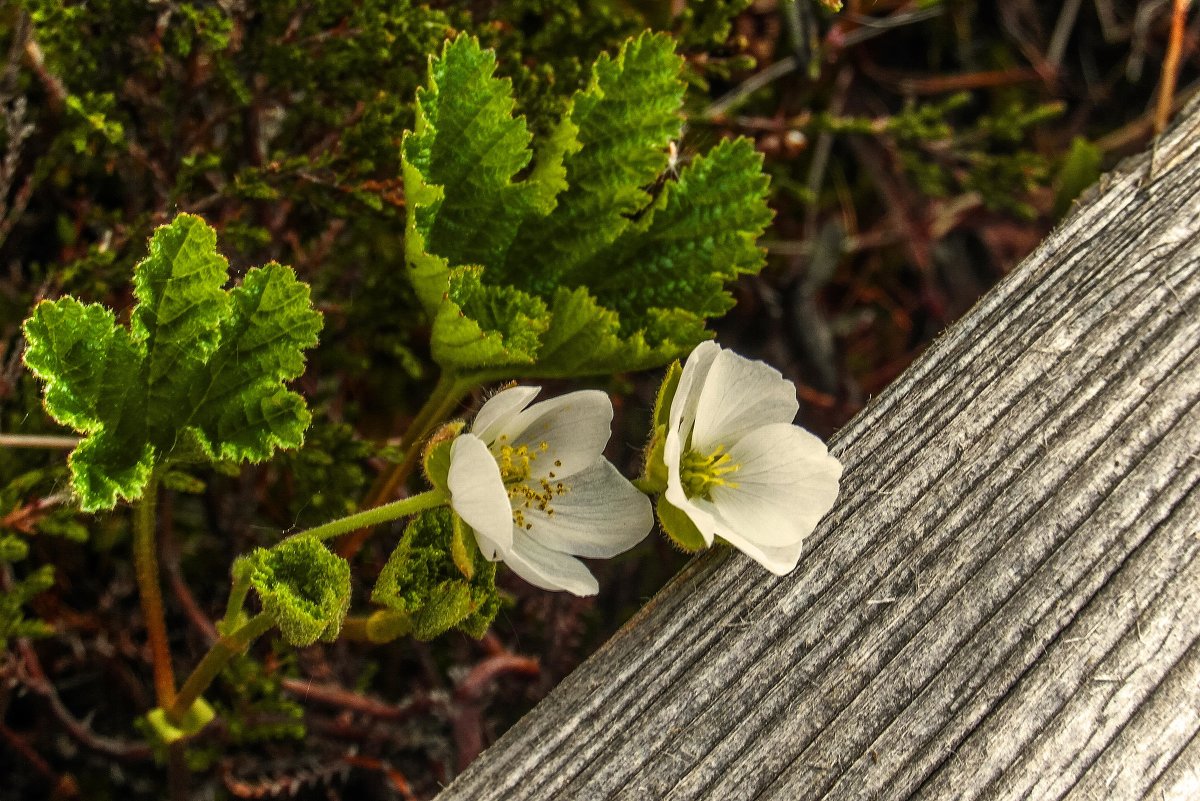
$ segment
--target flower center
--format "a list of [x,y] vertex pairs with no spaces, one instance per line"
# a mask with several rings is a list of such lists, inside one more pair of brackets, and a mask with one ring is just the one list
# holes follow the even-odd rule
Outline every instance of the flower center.
[[711,501],[711,491],[715,486],[738,487],[737,483],[729,480],[728,476],[740,469],[741,465],[733,463],[732,459],[723,446],[718,447],[707,455],[694,451],[685,452],[682,457],[680,467],[681,481],[686,495],[690,498],[698,497]]
[[[528,445],[513,446],[507,443],[507,436],[501,436],[494,451],[503,481],[510,499],[514,525],[525,530],[532,529],[532,524],[527,519],[525,510],[536,509],[551,517],[555,514],[551,503],[554,498],[565,494],[570,489],[562,481],[558,481],[553,470],[548,471],[544,476],[535,478],[533,474],[534,462],[550,448],[548,442],[542,441],[532,451]],[[561,467],[561,460],[555,460],[554,467]]]

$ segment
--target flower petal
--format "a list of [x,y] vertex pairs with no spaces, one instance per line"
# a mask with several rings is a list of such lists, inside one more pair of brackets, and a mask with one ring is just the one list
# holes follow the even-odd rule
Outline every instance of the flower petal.
[[663,453],[668,480],[665,496],[670,503],[687,514],[697,526],[710,546],[712,542],[712,520],[710,515],[691,504],[682,487],[680,472],[682,453],[690,439],[696,408],[708,373],[721,350],[720,346],[710,340],[696,346],[685,362],[669,411],[667,431]]
[[579,596],[595,595],[599,588],[598,582],[585,565],[573,556],[549,549],[524,532],[514,531],[512,548],[504,556],[505,563],[524,580],[538,587],[549,590],[564,590]]
[[649,499],[632,485],[611,463],[601,457],[592,466],[563,481],[568,490],[551,502],[552,516],[535,508],[523,509],[529,527],[526,532],[539,543],[553,550],[584,557],[608,558],[628,550],[643,540],[654,525],[654,515]]
[[447,481],[452,509],[474,530],[481,549],[488,558],[494,561],[498,551],[502,553],[512,548],[513,534],[512,507],[496,461],[484,441],[474,434],[464,433],[457,437],[451,445],[451,458]]
[[836,498],[842,467],[819,439],[799,427],[786,424],[774,424],[755,430],[738,441],[729,451],[732,461],[740,467],[733,476],[736,486],[715,486],[711,492],[712,506],[721,529],[716,532],[775,572],[786,572],[794,566],[800,544],[832,506]]
[[545,477],[552,471],[557,479],[569,476],[591,466],[603,451],[610,437],[613,412],[611,401],[606,393],[594,390],[584,390],[570,393],[540,402],[519,413],[498,431],[498,436],[506,436],[510,444],[527,446],[530,453],[535,455],[534,474]]
[[540,387],[528,386],[513,386],[497,393],[487,400],[479,410],[472,423],[470,431],[485,442],[489,443],[495,440],[501,428],[509,423],[514,417],[528,406],[540,391]]
[[[742,534],[749,529],[737,528],[722,516],[723,509],[719,508],[713,502],[698,498],[689,501],[684,510],[710,545],[714,537],[718,536],[777,575],[784,575],[794,568],[803,545],[803,538],[777,546],[762,544]],[[764,524],[769,527],[780,526],[779,519],[771,519]],[[737,525],[744,526],[746,522],[739,520]]]
[[776,370],[765,363],[744,358],[730,351],[722,350],[715,358],[705,378],[695,412],[695,419],[690,448],[706,454],[719,446],[728,448],[749,431],[774,423],[791,423],[798,410],[795,387]]
[[692,431],[696,413],[696,408],[708,374],[721,349],[715,342],[707,341],[699,344],[688,357],[683,367],[669,413],[668,431],[679,431],[682,446],[686,447]]

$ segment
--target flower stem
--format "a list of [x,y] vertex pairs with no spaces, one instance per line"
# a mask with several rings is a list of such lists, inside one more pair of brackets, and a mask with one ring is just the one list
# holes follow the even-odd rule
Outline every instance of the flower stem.
[[246,597],[250,588],[251,577],[249,573],[239,574],[239,570],[235,572],[227,603],[226,611],[222,621],[222,631],[228,631],[235,625],[242,611]]
[[399,447],[405,454],[404,461],[387,469],[373,488],[366,505],[373,506],[392,496],[401,483],[410,475],[419,454],[417,446],[433,428],[447,416],[450,412],[474,386],[473,382],[463,381],[450,374],[443,374],[429,397],[402,437]]
[[135,505],[133,551],[136,577],[153,660],[154,682],[158,706],[165,708],[175,699],[175,681],[168,641],[156,550],[156,505],[159,475],[156,468],[150,476],[141,499]]
[[291,536],[311,536],[325,540],[366,527],[370,527],[446,504],[448,499],[442,491],[434,489],[413,496],[359,512],[298,533]]
[[275,625],[274,616],[265,612],[261,612],[232,633],[221,637],[215,642],[185,681],[170,706],[165,707],[168,719],[172,722],[178,724],[231,658],[244,651],[252,642]]
[[[419,444],[433,429],[436,425],[444,420],[464,397],[478,385],[474,379],[462,378],[443,372],[431,394],[401,438],[399,447],[404,453],[403,461],[391,466],[380,475],[370,490],[364,503],[365,507],[376,507],[394,495],[396,491],[411,474],[420,456]],[[348,559],[354,556],[371,533],[370,528],[365,528],[342,544],[338,551],[343,557]]]
[[343,622],[342,627],[339,633],[339,639],[362,642],[370,642],[371,640],[369,633],[369,615],[347,615]]

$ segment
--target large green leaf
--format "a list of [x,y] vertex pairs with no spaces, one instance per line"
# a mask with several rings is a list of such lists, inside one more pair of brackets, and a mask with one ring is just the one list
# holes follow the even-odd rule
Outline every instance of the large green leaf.
[[545,293],[563,283],[578,285],[571,277],[576,267],[612,241],[629,225],[628,218],[650,203],[646,189],[668,165],[668,143],[678,137],[681,126],[680,106],[685,88],[679,76],[682,61],[674,52],[674,43],[668,36],[647,33],[626,43],[614,59],[603,53],[594,65],[589,85],[575,95],[566,121],[577,130],[578,147],[564,162],[567,188],[550,214],[526,219],[504,263],[501,280],[528,281]]
[[524,121],[514,115],[510,83],[495,77],[495,58],[470,37],[459,37],[430,62],[429,85],[419,93],[417,128],[404,136],[403,161],[407,203],[406,258],[413,283],[433,323],[432,353],[444,370],[482,380],[516,377],[566,377],[654,367],[682,355],[707,336],[704,322],[732,305],[724,284],[739,274],[760,269],[764,258],[754,242],[770,219],[761,162],[748,140],[722,144],[675,176],[667,175],[669,146],[680,130],[681,63],[668,36],[648,33],[627,42],[615,57],[600,56],[587,86],[574,95],[562,120],[533,151]]
[[87,435],[70,457],[73,483],[86,511],[113,507],[120,498],[137,499],[155,465],[197,449],[208,458],[262,460],[277,447],[298,447],[310,419],[302,398],[283,385],[303,372],[303,350],[315,345],[322,318],[311,308],[307,286],[298,281],[290,269],[274,264],[248,272],[241,286],[226,292],[227,263],[216,251],[216,235],[198,216],[182,215],[156,231],[150,242],[150,255],[135,268],[134,286],[137,302],[129,329],[119,326],[111,312],[96,304],[85,305],[70,297],[40,303],[26,322],[26,364],[46,382],[45,406],[54,419]]

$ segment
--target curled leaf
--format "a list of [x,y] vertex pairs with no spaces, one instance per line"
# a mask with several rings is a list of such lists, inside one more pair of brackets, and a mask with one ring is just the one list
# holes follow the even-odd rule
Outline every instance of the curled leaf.
[[298,536],[286,540],[269,549],[260,548],[238,560],[234,567],[235,574],[248,575],[250,585],[260,598],[264,611],[272,616],[286,641],[294,646],[307,646],[319,639],[331,641],[337,638],[350,603],[350,568],[346,561],[330,552],[321,541],[313,537]]
[[424,512],[413,520],[380,575],[372,594],[372,601],[386,608],[380,620],[387,619],[389,639],[409,632],[418,639],[429,640],[455,627],[477,638],[483,636],[499,609],[500,603],[495,586],[496,564],[486,560],[476,547],[463,547],[461,526],[455,526],[455,517],[449,509],[439,508]]

